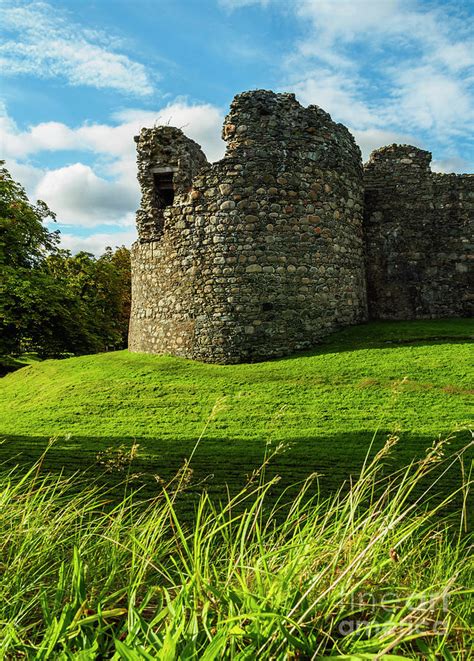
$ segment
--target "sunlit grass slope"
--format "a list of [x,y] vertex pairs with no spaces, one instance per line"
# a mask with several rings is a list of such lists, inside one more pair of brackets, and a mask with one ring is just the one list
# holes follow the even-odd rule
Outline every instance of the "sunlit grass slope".
[[341,481],[359,468],[375,432],[378,447],[392,431],[400,436],[395,461],[406,462],[440,437],[464,428],[452,443],[462,443],[466,438],[472,397],[473,321],[464,320],[380,323],[359,326],[338,333],[315,351],[285,359],[254,364],[224,366],[203,364],[178,358],[119,352],[36,363],[6,376],[0,383],[0,432],[5,441],[0,447],[0,459],[28,463],[42,452],[49,437],[59,437],[46,459],[46,466],[74,469],[89,466],[100,469],[95,456],[110,446],[140,444],[134,471],[149,475],[170,476],[190,453],[207,424],[205,432],[193,459],[195,474],[216,488],[240,478],[261,463],[268,443],[289,446],[274,462],[274,470],[284,474],[292,483],[313,470],[323,474],[328,485]]

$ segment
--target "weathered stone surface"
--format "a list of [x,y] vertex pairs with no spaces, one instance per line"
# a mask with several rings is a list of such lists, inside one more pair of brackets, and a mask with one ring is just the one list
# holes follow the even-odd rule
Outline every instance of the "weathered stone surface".
[[370,317],[374,319],[413,319],[470,316],[474,310],[474,284],[472,276],[474,207],[474,176],[432,173],[430,167],[431,153],[408,145],[392,145],[374,151],[365,167],[365,230],[367,282]]
[[[315,105],[304,109],[292,94],[278,94],[261,90],[237,95],[222,129],[228,147],[224,159],[209,165],[198,145],[172,126],[142,130],[138,139],[138,167],[143,199],[137,217],[139,239],[132,248],[132,308],[129,346],[132,351],[173,354],[205,361],[226,363],[259,360],[313,347],[322,337],[343,326],[367,320],[367,290],[364,261],[368,270],[371,317],[376,318],[411,318],[465,314],[468,310],[466,245],[471,240],[466,225],[473,220],[472,176],[432,175],[429,170],[430,155],[412,147],[391,147],[374,152],[366,168],[365,245],[363,231],[364,185],[360,152],[348,130]],[[164,208],[157,193],[155,173],[172,171],[174,194],[173,202]]]
[[158,199],[154,177],[165,172],[172,173],[175,201],[184,206],[189,193],[191,209],[194,209],[193,205],[198,203],[200,191],[192,188],[193,179],[202,167],[207,164],[207,160],[199,145],[185,136],[181,130],[170,126],[161,126],[151,129],[142,129],[139,136],[135,137],[138,155],[137,163],[138,167],[138,179],[142,193],[140,209],[137,213],[137,225],[139,241],[157,241],[163,232],[163,227],[169,210],[162,207]]

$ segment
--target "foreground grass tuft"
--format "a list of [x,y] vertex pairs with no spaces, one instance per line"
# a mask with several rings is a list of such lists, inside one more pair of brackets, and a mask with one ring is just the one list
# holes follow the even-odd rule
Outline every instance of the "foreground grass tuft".
[[[467,470],[458,491],[440,502],[431,499],[441,474],[464,462],[464,450],[445,458],[443,442],[433,445],[424,457],[386,478],[383,467],[396,441],[392,436],[372,460],[367,459],[356,482],[329,498],[308,495],[314,476],[303,483],[295,499],[267,500],[277,478],[266,479],[265,467],[254,473],[238,495],[218,504],[202,493],[191,523],[182,524],[175,505],[189,478],[189,462],[153,500],[140,502],[139,495],[125,495],[120,505],[107,504],[107,494],[89,486],[78,493],[78,478],[43,475],[41,461],[25,475],[14,470],[0,475],[0,656],[7,658],[66,659],[237,659],[346,658],[383,658],[468,659],[469,614],[472,597],[466,514],[470,481]],[[455,496],[464,504],[457,513],[442,517],[446,502]],[[414,499],[422,484],[424,491]]]

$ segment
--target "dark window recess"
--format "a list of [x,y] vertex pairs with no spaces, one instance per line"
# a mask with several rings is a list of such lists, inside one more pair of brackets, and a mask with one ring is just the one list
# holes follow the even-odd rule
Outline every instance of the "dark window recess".
[[173,204],[174,198],[173,172],[166,172],[162,173],[154,173],[154,182],[155,194],[157,206],[161,209],[163,209]]

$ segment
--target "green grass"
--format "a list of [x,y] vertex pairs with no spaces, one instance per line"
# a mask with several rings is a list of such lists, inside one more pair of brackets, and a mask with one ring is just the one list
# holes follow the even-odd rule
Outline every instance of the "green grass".
[[[97,462],[97,454],[113,446],[140,444],[133,471],[152,489],[157,475],[167,480],[189,455],[205,425],[207,429],[192,462],[197,481],[205,479],[210,490],[223,495],[226,483],[240,485],[243,478],[262,462],[268,444],[288,446],[274,461],[273,470],[283,476],[285,484],[294,483],[312,472],[322,473],[321,486],[328,492],[359,470],[374,433],[378,449],[390,433],[397,433],[401,439],[393,460],[394,465],[403,465],[439,437],[454,434],[453,444],[462,444],[468,436],[466,428],[470,420],[472,346],[469,340],[474,333],[474,323],[467,320],[375,323],[343,330],[313,352],[284,359],[253,364],[223,366],[203,364],[178,358],[119,352],[35,363],[6,376],[0,383],[0,433],[5,441],[0,447],[0,460],[30,464],[39,457],[51,436],[59,437],[44,462],[45,468],[72,471],[89,467],[92,477],[104,470]],[[447,489],[455,486],[459,476],[455,469],[447,479]]]
[[[22,477],[17,470],[0,472],[0,658],[57,659],[191,660],[238,659],[387,659],[469,660],[473,574],[469,554],[469,539],[464,533],[469,476],[460,484],[462,507],[454,515],[440,516],[445,503],[431,500],[436,477],[464,461],[463,454],[444,456],[445,445],[441,442],[418,461],[386,478],[383,469],[395,442],[392,438],[374,459],[366,462],[350,491],[335,493],[327,500],[318,492],[309,500],[310,480],[289,503],[285,497],[275,504],[268,496],[273,485],[262,470],[233,498],[217,505],[204,492],[197,502],[190,525],[183,522],[174,503],[189,479],[189,465],[148,503],[127,498],[112,508],[104,508],[108,495],[70,479],[41,474],[41,461]],[[413,496],[423,484],[428,485],[413,503]]]
[[[33,363],[0,379],[0,583],[0,657],[46,659],[208,659],[377,658],[468,659],[472,572],[469,556],[470,466],[473,446],[470,442],[473,322],[463,320],[367,324],[338,333],[312,353],[251,365],[215,366],[174,358],[120,352]],[[52,435],[57,438],[42,457]]]

